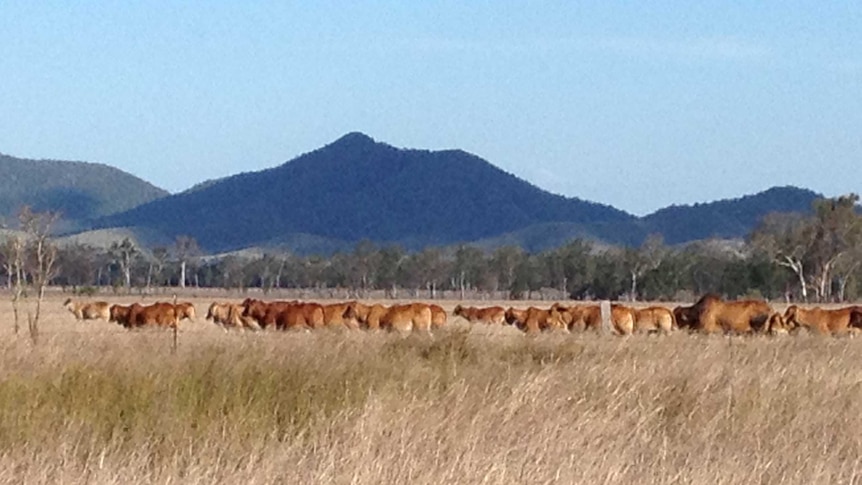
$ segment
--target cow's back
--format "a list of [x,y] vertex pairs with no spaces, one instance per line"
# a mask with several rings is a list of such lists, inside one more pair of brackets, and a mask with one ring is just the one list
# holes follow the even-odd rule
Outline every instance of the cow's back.
[[673,313],[667,308],[656,306],[634,310],[635,320],[635,331],[648,332],[659,331],[665,333],[671,332],[675,326]]
[[429,307],[431,311],[432,319],[431,325],[435,328],[440,328],[446,325],[448,318],[446,311],[440,306],[432,303]]
[[715,333],[719,332],[730,333],[749,333],[763,330],[767,325],[767,321],[772,313],[772,309],[766,302],[757,300],[731,301],[711,300],[704,305],[699,316],[699,329],[707,333]]

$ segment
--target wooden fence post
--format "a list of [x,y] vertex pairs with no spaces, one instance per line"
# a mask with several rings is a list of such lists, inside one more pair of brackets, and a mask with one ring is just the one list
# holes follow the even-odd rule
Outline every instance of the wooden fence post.
[[600,308],[602,321],[602,333],[608,334],[612,332],[611,315],[611,302],[607,300],[603,300],[600,304]]

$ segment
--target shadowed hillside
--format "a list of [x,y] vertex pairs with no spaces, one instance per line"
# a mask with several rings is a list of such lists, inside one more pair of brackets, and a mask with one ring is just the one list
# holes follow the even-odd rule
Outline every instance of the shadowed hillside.
[[13,221],[22,205],[29,205],[38,211],[61,211],[62,221],[67,227],[74,227],[86,220],[126,210],[167,195],[168,192],[116,168],[101,164],[81,162],[44,160],[29,160],[0,155],[0,217]]
[[363,134],[351,133],[328,145],[275,168],[231,177],[199,185],[193,190],[155,201],[99,221],[99,227],[130,226],[159,230],[169,238],[179,234],[192,235],[208,251],[222,251],[262,244],[279,244],[300,233],[349,242],[366,238],[380,242],[398,242],[409,248],[477,240],[517,230],[535,224],[561,222],[588,224],[601,223],[629,223],[636,220],[633,216],[608,206],[551,194],[495,167],[483,159],[459,150],[435,151],[400,149],[375,141]]
[[754,228],[762,217],[771,212],[788,212],[805,213],[811,211],[813,200],[824,197],[810,190],[789,187],[774,187],[759,193],[738,198],[691,205],[678,206],[674,205],[657,211],[642,218],[645,229],[651,233],[661,233],[667,243],[673,244],[714,237],[731,239],[744,237]]

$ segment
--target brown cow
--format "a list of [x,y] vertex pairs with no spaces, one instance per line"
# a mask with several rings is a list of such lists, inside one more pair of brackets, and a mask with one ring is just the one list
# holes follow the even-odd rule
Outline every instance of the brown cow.
[[242,316],[253,318],[262,329],[277,328],[275,323],[277,314],[278,315],[289,306],[299,302],[293,301],[281,301],[265,302],[261,300],[247,298],[242,302],[243,311]]
[[286,307],[274,306],[267,312],[265,319],[266,325],[274,324],[276,329],[281,330],[301,330],[316,329],[324,327],[325,323],[323,306],[316,303],[298,303],[289,303]]
[[345,303],[338,303],[323,305],[324,321],[326,326],[339,328],[344,327],[350,329],[359,329],[359,323],[353,312],[349,311],[352,302],[347,302]]
[[765,332],[771,335],[788,335],[792,328],[783,317],[781,313],[777,312],[773,312],[767,321]]
[[854,334],[859,332],[862,327],[862,312],[856,307],[850,307],[828,310],[817,307],[809,309],[802,308],[792,304],[787,309],[783,317],[788,327],[793,328],[805,328],[812,332],[825,335],[841,335],[850,333]]
[[213,302],[209,307],[204,320],[210,321],[210,320],[217,324],[224,325],[229,323],[229,318],[231,306],[231,303]]
[[696,317],[695,323],[691,328],[708,334],[720,332],[741,334],[764,331],[767,321],[774,312],[770,306],[764,301],[758,300],[724,301],[716,294],[706,294],[688,311],[687,317],[691,318]]
[[115,304],[110,307],[110,314],[109,321],[119,323],[117,324],[121,325],[126,328],[130,328],[131,324],[130,318],[131,310],[131,306],[119,305],[120,304]]
[[251,317],[243,316],[244,309],[241,305],[229,303],[221,303],[215,302],[210,305],[206,316],[206,320],[211,320],[215,323],[221,325],[224,329],[233,328],[259,330],[260,328],[256,320]]
[[196,316],[196,312],[195,308],[193,304],[189,302],[180,302],[175,304],[175,309],[177,316],[178,321],[186,319],[190,320],[194,320]]
[[692,306],[678,306],[673,309],[673,315],[677,325],[680,328],[692,329],[696,327],[697,323],[697,315],[693,304]]
[[380,328],[391,331],[397,331],[401,333],[405,333],[413,331],[422,331],[430,334],[432,322],[432,313],[429,305],[422,303],[408,303],[408,304],[392,305],[380,319]]
[[612,332],[618,335],[629,335],[634,334],[636,317],[634,309],[620,304],[611,304],[611,324]]
[[446,311],[440,306],[435,304],[430,304],[429,307],[431,311],[432,317],[432,328],[440,328],[446,325],[448,318]]
[[472,323],[481,323],[489,325],[502,325],[506,323],[506,311],[503,307],[496,306],[480,308],[472,307],[464,307],[458,304],[453,311],[453,315],[462,317]]
[[382,317],[389,309],[381,304],[366,305],[356,301],[351,301],[345,316],[349,318],[355,318],[361,328],[372,330],[376,330],[380,329],[380,321]]
[[579,331],[587,330],[600,331],[602,328],[602,318],[600,306],[595,304],[566,306],[556,302],[550,309],[557,312],[570,331],[581,330]]
[[[673,314],[667,309],[663,307],[650,307],[642,309],[636,309],[618,304],[612,304],[610,317],[611,331],[619,335],[629,335],[636,332],[651,332],[656,331],[669,332],[675,327]],[[570,331],[579,330],[589,330],[600,331],[603,325],[600,305],[593,304],[566,306],[556,302],[550,309],[559,313],[560,317]]]
[[125,325],[128,328],[150,326],[159,326],[176,327],[178,323],[176,309],[173,304],[164,302],[158,302],[148,306],[143,306],[137,303],[133,303],[128,309],[128,314]]
[[90,302],[80,302],[74,301],[70,298],[65,301],[63,305],[64,307],[74,314],[77,320],[101,319],[106,321],[110,321],[110,304],[104,301]]
[[658,306],[653,306],[645,308],[634,309],[634,332],[661,332],[666,334],[671,332],[676,326],[673,312],[666,308]]
[[552,309],[541,309],[534,307],[530,307],[525,310],[517,309],[510,307],[505,313],[505,319],[508,324],[512,325],[528,334],[534,334],[542,331],[559,330],[568,331],[567,325],[561,317],[560,313]]

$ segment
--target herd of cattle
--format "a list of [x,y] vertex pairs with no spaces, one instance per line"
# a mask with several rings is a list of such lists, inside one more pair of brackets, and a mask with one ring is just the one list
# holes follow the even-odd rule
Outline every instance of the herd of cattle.
[[[661,306],[637,308],[616,304],[610,306],[608,322],[611,332],[618,335],[629,335],[635,333],[669,333],[678,329],[704,333],[749,334],[753,333],[780,334],[805,329],[815,333],[837,335],[862,333],[862,306],[850,306],[836,309],[806,308],[790,305],[783,314],[774,310],[767,302],[760,300],[727,301],[708,293],[692,306],[679,306],[671,310]],[[353,301],[329,304],[294,301],[265,301],[249,298],[240,303],[211,303],[205,318],[225,328],[256,330],[306,330],[337,327],[356,329],[429,332],[447,324],[448,313],[437,304],[411,303],[387,306]],[[549,308],[506,309],[499,306],[478,308],[459,305],[454,308],[453,315],[476,324],[513,326],[529,334],[547,331],[576,332],[603,329],[605,321],[599,304],[568,305],[556,303]],[[182,320],[195,318],[195,307],[189,302],[119,305],[106,302],[79,302],[68,299],[63,305],[80,320],[97,319],[118,323],[126,328],[151,327],[177,327]]]

